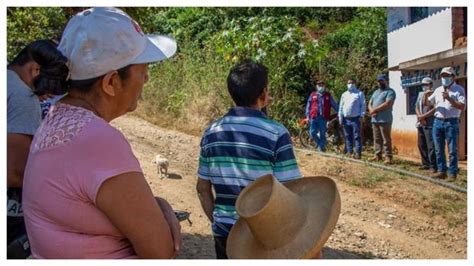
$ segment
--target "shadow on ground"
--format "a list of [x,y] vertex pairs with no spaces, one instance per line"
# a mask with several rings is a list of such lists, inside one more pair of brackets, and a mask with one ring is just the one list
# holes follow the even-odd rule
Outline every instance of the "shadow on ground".
[[344,249],[333,249],[328,247],[324,247],[326,248],[323,248],[323,259],[383,259],[383,257],[379,257],[369,252],[362,252],[364,253],[355,252]]
[[184,233],[183,235],[182,233],[183,241],[182,249],[180,253],[177,257],[177,259],[215,259],[214,242],[212,237],[209,233],[209,235],[194,234]]
[[168,174],[167,178],[170,179],[175,179],[179,180],[182,179],[182,176],[177,174],[171,173],[169,174]]
[[[183,233],[183,243],[182,250],[176,259],[215,259],[214,242],[212,236],[210,235],[193,234]],[[369,252],[355,252],[344,249],[335,249],[327,247],[323,247],[323,259],[383,259],[383,257],[379,257]]]

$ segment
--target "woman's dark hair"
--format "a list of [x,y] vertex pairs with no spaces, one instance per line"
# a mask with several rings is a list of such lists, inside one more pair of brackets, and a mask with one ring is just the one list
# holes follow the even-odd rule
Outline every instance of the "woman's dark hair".
[[56,44],[49,40],[38,40],[29,44],[22,50],[20,52],[8,66],[23,66],[27,63],[33,61],[40,65],[40,73],[34,80],[35,94],[40,95],[47,93],[58,95],[64,94],[67,90],[67,85],[66,80],[68,75],[67,58],[56,48]]
[[[105,76],[106,75],[101,75],[103,76],[95,77],[90,79],[80,80],[69,80],[68,85],[70,89],[73,89],[80,92],[85,93],[89,92],[95,84]],[[128,65],[118,70],[117,71],[119,75],[119,77],[123,80],[128,78],[129,76],[129,70],[132,65]]]
[[227,82],[228,90],[233,100],[237,106],[242,106],[247,107],[255,104],[260,96],[263,92],[268,83],[268,69],[263,64],[257,63],[247,59],[232,68],[227,78]]

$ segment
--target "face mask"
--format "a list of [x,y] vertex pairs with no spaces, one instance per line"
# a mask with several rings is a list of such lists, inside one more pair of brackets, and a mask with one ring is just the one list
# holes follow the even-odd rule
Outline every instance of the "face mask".
[[446,87],[450,85],[452,82],[452,78],[450,77],[443,77],[441,78],[442,84],[442,85]]
[[423,90],[423,91],[427,91],[430,90],[430,86],[422,86]]
[[317,86],[317,88],[318,92],[323,93],[325,91],[325,87],[321,86]]
[[355,84],[347,84],[347,88],[348,90],[355,89]]

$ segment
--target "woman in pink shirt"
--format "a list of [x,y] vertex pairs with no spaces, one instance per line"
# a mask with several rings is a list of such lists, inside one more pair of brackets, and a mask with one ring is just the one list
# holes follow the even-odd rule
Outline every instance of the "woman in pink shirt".
[[110,125],[110,121],[135,109],[144,84],[148,79],[148,63],[160,61],[172,56],[177,49],[174,39],[162,36],[145,36],[137,23],[121,10],[113,8],[92,8],[79,13],[69,21],[58,48],[67,57],[70,77],[68,95],[51,109],[35,135],[31,147],[24,178],[23,202],[26,226],[33,258],[174,258],[181,247],[180,226],[170,205],[163,199],[155,198],[145,179],[138,161],[123,134]]

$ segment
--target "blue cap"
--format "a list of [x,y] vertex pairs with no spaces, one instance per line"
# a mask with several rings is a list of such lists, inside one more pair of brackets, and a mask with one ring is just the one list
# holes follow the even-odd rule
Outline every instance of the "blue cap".
[[379,74],[377,77],[377,81],[383,80],[386,81],[387,79],[385,75],[383,74]]

